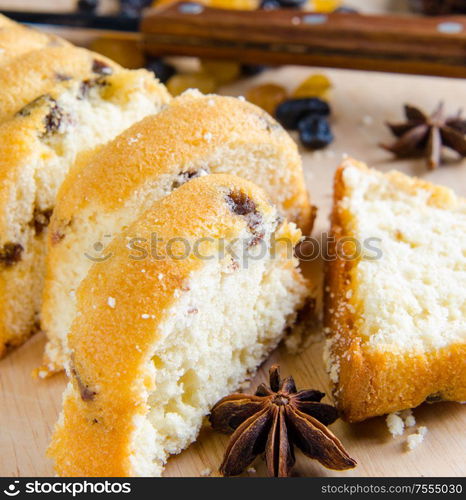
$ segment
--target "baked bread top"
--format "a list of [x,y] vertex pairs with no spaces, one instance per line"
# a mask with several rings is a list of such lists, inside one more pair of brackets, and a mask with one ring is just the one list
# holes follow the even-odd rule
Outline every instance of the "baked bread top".
[[307,234],[312,227],[313,215],[304,181],[301,160],[295,143],[281,126],[266,113],[254,105],[235,98],[211,95],[204,96],[196,91],[190,91],[174,99],[168,107],[156,116],[148,117],[131,127],[104,148],[97,152],[83,168],[76,169],[68,177],[59,193],[55,220],[59,223],[70,219],[77,214],[115,211],[130,201],[135,195],[142,199],[154,182],[160,183],[164,176],[186,171],[203,169],[217,173],[222,173],[222,162],[227,157],[230,164],[238,163],[235,174],[261,184],[255,173],[261,168],[268,183],[261,185],[268,193],[281,212],[294,222]]
[[[466,249],[466,201],[453,193],[450,189],[407,176],[395,171],[384,174],[348,158],[335,175],[334,206],[332,216],[332,234],[340,257],[327,263],[326,320],[328,335],[326,350],[328,370],[335,387],[335,394],[338,406],[348,420],[353,421],[417,406],[426,399],[466,400]],[[350,258],[341,258],[345,240]]]
[[[153,474],[152,452],[163,461],[164,454],[154,449],[156,440],[150,432],[146,416],[149,412],[149,394],[157,388],[162,398],[167,386],[163,380],[165,371],[172,374],[168,387],[178,384],[182,373],[172,373],[173,368],[162,363],[173,364],[183,350],[180,345],[162,362],[163,353],[156,351],[170,331],[169,323],[174,316],[173,306],[180,306],[184,322],[197,311],[189,309],[190,302],[182,301],[197,287],[206,294],[220,276],[212,277],[213,281],[204,282],[195,272],[208,266],[211,257],[218,259],[223,244],[242,245],[253,240],[259,230],[267,246],[276,233],[277,242],[286,240],[296,245],[301,233],[291,224],[278,222],[276,209],[270,205],[264,192],[249,182],[232,176],[221,174],[194,179],[155,204],[111,242],[107,250],[111,257],[104,263],[94,264],[77,293],[78,311],[69,336],[69,342],[71,386],[67,390],[64,401],[64,412],[58,423],[49,452],[54,459],[57,473],[62,476],[88,475],[120,476]],[[278,258],[286,250],[276,245],[277,259],[267,258],[272,270],[279,267],[290,278],[297,303],[302,302],[303,281],[295,267],[297,262],[290,255]],[[200,402],[208,388],[190,387],[189,371],[182,378],[183,401],[189,405],[206,405]],[[224,279],[233,280],[244,264],[228,254],[231,249],[226,253]],[[159,241],[156,258],[151,252],[143,258],[128,247],[130,239],[138,238],[137,248],[144,247],[148,253],[155,250],[152,244],[154,233]],[[273,345],[263,352],[258,340],[247,352],[262,352],[262,357]],[[176,419],[179,411],[173,398],[170,418]],[[185,421],[169,431],[173,434],[184,432]],[[202,241],[202,251],[194,251],[194,243]],[[183,335],[185,343],[190,330],[186,327]],[[252,300],[253,291],[245,290],[246,296]],[[281,325],[274,338],[276,342],[280,337]],[[272,287],[272,295],[278,293],[279,287]],[[259,331],[266,330],[266,326],[259,323]],[[180,241],[169,248],[167,242]],[[261,290],[267,287],[258,279]],[[219,311],[220,317],[231,312]],[[186,254],[186,241],[191,247]],[[192,426],[198,428],[197,417]],[[168,435],[165,447],[170,447]],[[222,391],[233,389],[225,386]],[[157,391],[151,397],[157,399]]]
[[0,25],[0,66],[9,63],[18,57],[32,51],[41,49],[45,47],[62,46],[70,45],[68,42],[56,36],[43,33],[12,22],[11,24]]
[[[54,156],[65,160],[67,152],[61,141],[73,131],[74,127],[85,124],[71,114],[71,110],[97,92],[102,101],[107,101],[123,107],[134,97],[144,94],[155,101],[158,97],[161,104],[169,100],[168,91],[146,70],[129,71],[122,70],[117,73],[108,75],[95,75],[84,80],[72,80],[63,82],[50,89],[48,93],[41,96],[27,105],[12,118],[0,124],[0,242],[16,241],[21,237],[22,231],[21,226],[30,221],[32,205],[37,205],[37,209],[50,209],[51,187],[47,182],[42,183],[40,176],[34,175],[33,170],[36,166],[33,159],[48,162]],[[29,185],[33,179],[39,187],[29,189]],[[55,177],[52,182],[55,187],[60,182]],[[88,56],[86,64],[94,60]],[[48,206],[43,206],[43,200],[47,200]]]
[[19,111],[30,102],[47,92],[58,83],[75,78],[90,78],[98,76],[105,76],[120,68],[117,64],[104,57],[84,49],[71,46],[51,46],[42,49],[29,52],[2,66],[0,73],[0,121],[7,119]]

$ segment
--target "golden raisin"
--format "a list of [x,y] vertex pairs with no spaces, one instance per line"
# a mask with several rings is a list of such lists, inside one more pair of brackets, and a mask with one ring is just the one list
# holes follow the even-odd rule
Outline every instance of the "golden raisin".
[[212,93],[216,90],[216,83],[213,77],[207,74],[199,72],[200,73],[184,74],[178,74],[171,77],[166,84],[168,91],[174,96],[179,95],[188,89],[193,88],[197,89],[205,94]]
[[292,95],[295,98],[320,97],[325,99],[328,95],[328,92],[332,85],[328,77],[322,74],[313,74],[302,81],[299,85],[294,91]]
[[341,0],[308,0],[308,6],[306,6],[309,10],[313,10],[315,12],[324,13],[328,13],[332,12],[343,4]]
[[116,62],[125,68],[134,69],[144,67],[145,63],[145,57],[140,45],[135,41],[99,38],[98,38],[91,43],[90,48],[93,51],[103,55]]
[[239,63],[232,61],[207,59],[201,61],[201,67],[203,72],[213,77],[218,84],[221,85],[228,83],[234,80],[239,76],[241,71],[241,67]]
[[273,116],[278,105],[285,100],[288,96],[287,90],[283,87],[279,85],[271,83],[263,84],[250,88],[246,95],[247,100],[263,109]]

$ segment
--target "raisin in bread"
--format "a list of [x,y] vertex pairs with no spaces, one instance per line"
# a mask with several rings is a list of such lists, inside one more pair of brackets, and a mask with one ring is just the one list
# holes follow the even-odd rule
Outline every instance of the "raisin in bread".
[[0,358],[9,348],[20,344],[37,328],[44,269],[44,254],[46,250],[46,227],[53,209],[57,190],[77,155],[109,140],[133,123],[148,114],[158,112],[169,100],[167,90],[146,70],[133,71],[123,70],[113,75],[101,76],[83,81],[76,80],[65,82],[27,106],[14,117],[0,125]]
[[69,336],[69,375],[71,380],[65,393],[63,410],[48,453],[54,458],[56,471],[61,476],[160,476],[168,455],[178,453],[196,439],[204,417],[216,401],[234,391],[258,366],[278,343],[305,300],[307,288],[293,256],[293,247],[300,239],[301,234],[294,224],[283,221],[263,191],[248,181],[225,174],[216,174],[192,180],[156,203],[114,239],[107,249],[111,257],[104,263],[95,263],[77,291],[78,311]]
[[16,58],[33,51],[48,47],[70,45],[66,41],[55,36],[46,34],[26,27],[16,23],[4,24],[0,20],[0,66],[10,63]]
[[104,252],[97,252],[137,214],[193,177],[218,172],[232,173],[253,181],[265,189],[281,212],[307,232],[312,225],[312,212],[305,186],[300,158],[295,143],[283,129],[263,111],[253,105],[231,97],[205,96],[197,92],[189,92],[176,99],[158,115],[147,118],[126,131],[95,155],[81,168],[74,169],[61,188],[51,226],[49,242],[49,254],[42,312],[42,326],[49,339],[43,365],[38,373],[43,376],[62,368],[62,344],[73,318],[75,301],[74,293],[93,261],[89,255],[100,259]]
[[[363,248],[368,245],[379,249],[366,251],[362,257],[353,260],[340,258],[328,263],[326,296],[327,358],[329,373],[334,384],[336,401],[348,421],[359,421],[374,416],[414,407],[425,401],[445,400],[466,401],[466,200],[456,197],[451,190],[394,172],[385,175],[349,159],[336,173],[332,229],[336,247],[355,238]],[[351,257],[354,250],[346,248]]]
[[120,68],[117,64],[101,56],[84,49],[71,46],[53,46],[29,52],[19,57],[15,58],[9,63],[0,67],[0,122],[9,118],[33,100],[46,93],[58,83],[75,78],[83,79],[109,75]]

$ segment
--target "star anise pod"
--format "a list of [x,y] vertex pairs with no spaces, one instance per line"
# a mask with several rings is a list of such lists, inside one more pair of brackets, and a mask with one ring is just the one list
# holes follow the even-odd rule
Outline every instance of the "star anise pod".
[[233,394],[220,400],[213,408],[210,417],[211,426],[220,432],[233,433],[219,471],[225,476],[238,475],[248,467],[258,455],[264,453],[269,475],[276,477],[285,477],[290,475],[290,471],[295,462],[294,446],[298,447],[306,456],[317,460],[325,467],[336,470],[350,469],[356,467],[356,461],[350,457],[334,434],[326,427],[338,419],[338,412],[335,407],[320,402],[324,394],[316,390],[303,390],[298,392],[291,376],[281,380],[278,365],[270,367],[270,388],[264,384],[259,385],[255,395]]
[[436,169],[441,163],[442,146],[447,147],[455,151],[462,157],[466,157],[466,120],[462,118],[460,110],[455,116],[447,117],[444,113],[444,108],[441,102],[436,110],[430,115],[426,115],[423,111],[413,106],[405,105],[404,110],[407,122],[401,123],[386,123],[391,131],[398,139],[391,145],[380,144],[382,147],[400,157],[411,157],[423,155],[427,156],[427,164],[430,169]]

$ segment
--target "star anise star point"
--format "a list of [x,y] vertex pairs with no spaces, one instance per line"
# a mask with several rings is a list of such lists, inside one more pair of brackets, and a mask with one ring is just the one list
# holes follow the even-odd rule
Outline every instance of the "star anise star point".
[[462,157],[466,157],[466,119],[462,118],[460,110],[455,116],[449,117],[445,115],[443,103],[440,103],[431,115],[426,114],[418,108],[410,105],[404,105],[404,111],[407,122],[399,123],[386,123],[393,134],[397,138],[393,144],[381,144],[382,147],[399,157],[412,157],[425,155],[427,159],[427,164],[430,169],[435,169],[441,164],[442,156],[442,148],[446,147],[456,152]]
[[349,469],[356,466],[356,461],[349,456],[341,443],[327,427],[338,418],[338,412],[333,406],[319,402],[325,395],[317,390],[307,390],[297,391],[293,377],[281,379],[278,366],[274,365],[269,370],[270,386],[260,384],[254,395],[233,394],[220,400],[214,407],[210,416],[210,421],[214,429],[223,432],[233,433],[219,471],[225,476],[237,475],[244,471],[258,455],[264,453],[269,476],[288,477],[295,462],[294,445],[309,457],[317,460],[326,467],[337,470]]

